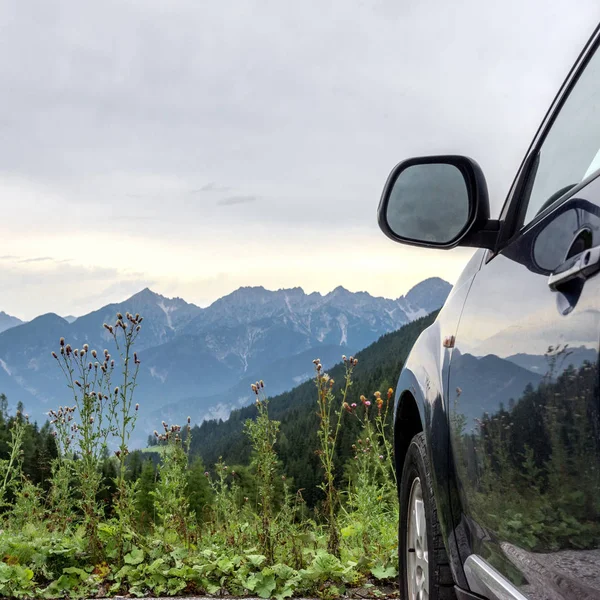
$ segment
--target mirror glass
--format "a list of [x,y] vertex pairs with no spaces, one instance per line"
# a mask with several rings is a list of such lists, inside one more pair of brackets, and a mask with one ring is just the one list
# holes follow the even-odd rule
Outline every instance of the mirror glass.
[[445,163],[430,163],[410,166],[400,172],[392,187],[387,207],[386,216],[389,227],[396,235],[411,240],[437,244],[446,244],[452,242],[463,230],[468,223],[469,215],[469,194],[466,182],[461,172],[456,166]]

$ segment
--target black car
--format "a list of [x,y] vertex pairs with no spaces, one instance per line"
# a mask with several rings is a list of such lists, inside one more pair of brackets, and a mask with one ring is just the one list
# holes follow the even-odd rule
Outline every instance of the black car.
[[491,219],[485,177],[475,160],[456,155],[415,158],[397,164],[386,183],[379,208],[379,223],[386,235],[400,243],[444,250],[464,245],[477,248],[436,320],[417,340],[399,378],[394,420],[400,503],[399,556],[403,599],[485,598],[490,599],[600,599],[600,407],[598,354],[600,347],[600,33],[598,28],[572,69],[526,154],[498,219]]

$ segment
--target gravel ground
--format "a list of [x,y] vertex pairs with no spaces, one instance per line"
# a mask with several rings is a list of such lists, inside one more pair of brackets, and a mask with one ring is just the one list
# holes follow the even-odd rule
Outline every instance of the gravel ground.
[[600,600],[600,568],[600,549],[592,550],[565,550],[552,553],[532,553],[506,543],[501,547],[512,562],[522,571],[525,576],[533,585],[524,585],[521,591],[532,600],[560,600],[566,596],[576,598],[580,600]]

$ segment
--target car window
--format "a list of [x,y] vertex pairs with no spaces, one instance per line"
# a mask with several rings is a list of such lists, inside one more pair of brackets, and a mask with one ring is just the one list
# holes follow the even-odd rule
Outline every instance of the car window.
[[600,52],[596,51],[569,95],[541,145],[537,159],[537,166],[534,171],[534,179],[524,220],[526,226],[536,215],[556,201],[571,189],[585,179],[595,174],[600,167]]

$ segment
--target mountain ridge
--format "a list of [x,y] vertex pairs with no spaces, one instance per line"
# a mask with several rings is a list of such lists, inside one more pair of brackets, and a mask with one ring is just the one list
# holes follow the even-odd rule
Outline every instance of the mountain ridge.
[[47,313],[0,333],[0,391],[8,394],[10,404],[25,400],[30,415],[41,420],[48,409],[66,402],[67,394],[62,376],[50,356],[62,336],[75,348],[85,343],[99,351],[111,347],[111,336],[103,327],[103,323],[113,323],[117,312],[139,313],[145,319],[136,346],[141,363],[137,394],[141,401],[140,423],[153,429],[166,410],[192,415],[197,422],[217,411],[221,415],[235,407],[252,401],[246,383],[272,368],[278,371],[273,392],[282,392],[305,380],[309,371],[301,358],[324,351],[332,362],[336,355],[355,353],[385,334],[428,313],[429,306],[441,307],[451,289],[451,285],[437,277],[418,284],[395,300],[371,295],[367,292],[351,292],[340,286],[325,294],[305,292],[299,287],[271,291],[259,286],[240,288],[202,308],[181,298],[168,298],[146,287],[124,301],[112,303],[80,316],[71,322],[53,313]]

